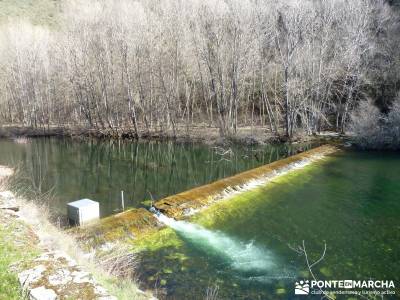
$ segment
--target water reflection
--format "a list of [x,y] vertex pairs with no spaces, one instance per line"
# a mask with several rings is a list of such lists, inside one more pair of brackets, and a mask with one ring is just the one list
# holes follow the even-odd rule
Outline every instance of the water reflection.
[[52,208],[58,213],[64,213],[66,203],[81,198],[89,198],[101,202],[101,212],[104,217],[121,209],[120,193],[123,189],[125,197],[125,206],[137,207],[146,205],[145,200],[158,199],[173,194],[277,160],[309,147],[309,145],[285,146],[242,147],[237,145],[222,148],[190,143],[156,142],[102,141],[97,140],[81,141],[75,141],[71,139],[42,138],[30,140],[24,144],[18,144],[8,140],[0,140],[0,163],[17,166],[21,169],[20,178],[21,184],[29,186],[41,193],[53,191],[56,196],[56,203],[52,203]]

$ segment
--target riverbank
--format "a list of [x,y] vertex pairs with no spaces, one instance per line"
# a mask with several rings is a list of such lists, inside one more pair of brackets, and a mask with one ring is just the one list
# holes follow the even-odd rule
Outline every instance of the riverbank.
[[139,290],[132,280],[121,279],[99,266],[98,262],[91,252],[85,252],[80,249],[76,240],[52,224],[48,220],[46,207],[39,207],[34,203],[19,197],[8,189],[7,178],[13,173],[12,169],[5,167],[0,167],[0,294],[0,299],[20,299],[30,295],[31,299],[101,299],[105,300],[120,299],[148,299],[152,297],[149,293],[144,293]]
[[[219,133],[218,127],[212,127],[205,125],[191,126],[189,128],[183,125],[177,127],[175,133],[170,130],[155,129],[148,131],[143,128],[139,128],[139,133],[140,139],[147,140],[173,140],[179,142],[185,142],[190,141],[195,142],[199,142],[213,145],[218,144],[238,143],[240,144],[251,145],[271,143],[283,143],[287,142],[287,138],[277,136],[272,134],[263,126],[247,126],[239,127],[236,134],[222,138]],[[132,128],[100,129],[86,128],[88,127],[66,126],[31,127],[12,125],[4,125],[0,127],[0,138],[40,137],[63,137],[111,139],[136,139],[135,135]],[[316,141],[322,142],[333,141],[344,141],[346,137],[335,132],[327,131],[316,135],[299,134],[293,137],[290,142],[294,143]]]

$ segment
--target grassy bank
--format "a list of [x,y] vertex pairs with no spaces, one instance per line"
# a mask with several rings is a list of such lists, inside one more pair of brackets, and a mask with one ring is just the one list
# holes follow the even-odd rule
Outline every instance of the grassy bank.
[[1,222],[0,227],[0,299],[5,300],[20,299],[24,297],[24,294],[19,284],[16,273],[12,271],[12,267],[17,264],[20,266],[25,264],[32,260],[36,256],[38,255],[39,251],[36,245],[32,243],[31,236],[28,229],[23,223],[13,219],[7,218],[2,214],[0,217]]
[[[49,220],[48,207],[36,205],[41,201],[29,201],[10,192],[10,187],[5,180],[6,176],[1,176],[1,174],[9,174],[8,168],[0,168],[0,299],[20,299],[25,297],[18,280],[19,272],[38,267],[38,264],[48,266],[43,278],[39,283],[34,283],[33,288],[37,285],[44,286],[62,293],[71,285],[75,286],[74,279],[64,286],[61,291],[45,278],[60,271],[59,266],[56,267],[52,260],[43,262],[37,257],[47,256],[51,253],[62,253],[73,260],[78,267],[73,267],[70,272],[81,269],[94,279],[93,284],[102,288],[117,299],[151,299],[151,293],[145,293],[139,290],[135,281],[131,278],[122,278],[110,269],[114,267],[112,258],[119,259],[119,255],[107,259],[111,262],[105,268],[101,261],[97,258],[91,250],[83,251],[76,240],[63,230],[53,225]],[[82,295],[93,294],[92,289],[96,290],[93,285],[79,283],[79,287],[73,289],[78,292],[71,293]],[[69,296],[60,294],[60,299],[70,299]],[[97,295],[93,297],[83,299],[96,299]]]

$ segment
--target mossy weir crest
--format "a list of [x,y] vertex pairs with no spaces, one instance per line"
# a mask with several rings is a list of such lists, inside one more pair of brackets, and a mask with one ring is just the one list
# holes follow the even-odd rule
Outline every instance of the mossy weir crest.
[[337,148],[329,145],[325,145],[268,164],[220,180],[171,196],[165,198],[159,201],[154,204],[155,208],[167,215],[174,218],[181,218],[195,210],[211,204],[232,194],[237,193],[254,188],[255,186],[263,184],[276,177],[295,168],[303,166],[310,163],[338,150]]

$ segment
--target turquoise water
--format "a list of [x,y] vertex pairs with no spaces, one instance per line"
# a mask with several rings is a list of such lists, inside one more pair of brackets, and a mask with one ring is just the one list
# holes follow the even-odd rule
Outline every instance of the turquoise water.
[[[140,277],[146,286],[158,286],[161,295],[168,299],[200,299],[206,295],[208,289],[218,286],[218,299],[297,299],[294,294],[294,285],[297,280],[311,279],[305,263],[305,257],[296,251],[304,243],[311,262],[317,260],[323,252],[325,243],[327,248],[324,259],[312,269],[318,280],[394,280],[399,294],[400,275],[400,155],[393,153],[352,153],[339,154],[275,180],[263,188],[249,192],[220,203],[197,216],[189,224],[173,221],[167,222],[173,232],[170,238],[180,241],[141,252]],[[345,296],[337,296],[337,299],[351,299]],[[384,299],[395,299],[395,296],[385,296]]]
[[122,207],[121,200],[121,191],[124,191],[125,207],[149,206],[149,201],[143,204],[144,200],[155,200],[247,170],[282,158],[310,147],[309,145],[248,147],[233,145],[222,149],[195,143],[109,141],[93,140],[78,141],[66,138],[39,138],[28,140],[28,143],[19,144],[9,140],[0,140],[0,163],[20,168],[18,176],[19,186],[41,193],[49,192],[54,196],[49,206],[55,214],[65,214],[66,203],[83,198],[89,198],[99,202],[102,216],[106,216],[120,211]]

